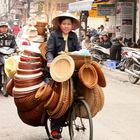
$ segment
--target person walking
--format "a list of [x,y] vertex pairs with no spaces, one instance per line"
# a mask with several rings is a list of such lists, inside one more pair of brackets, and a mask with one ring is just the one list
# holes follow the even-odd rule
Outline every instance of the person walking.
[[[61,13],[63,14],[59,15],[52,20],[52,23],[58,28],[51,32],[51,33],[47,43],[46,57],[47,61],[47,66],[50,67],[50,65],[53,60],[58,54],[58,53],[62,51],[67,52],[77,51],[81,49],[81,47],[78,42],[78,38],[76,34],[71,30],[74,30],[80,27],[80,22],[72,14],[68,13]],[[61,135],[62,129],[63,117],[62,117],[58,119],[51,119],[51,132],[52,138],[59,140],[62,136]]]
[[17,23],[18,22],[14,22],[14,25],[12,27],[12,32],[15,37],[16,37],[19,32],[20,32],[20,28]]

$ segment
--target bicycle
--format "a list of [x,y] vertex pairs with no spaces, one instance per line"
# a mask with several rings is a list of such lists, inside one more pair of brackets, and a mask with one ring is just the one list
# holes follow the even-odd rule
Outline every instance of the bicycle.
[[[70,140],[93,140],[93,127],[92,116],[89,107],[84,98],[85,97],[74,96],[74,100],[71,106],[65,115],[66,121],[65,119],[64,123],[62,127],[64,127],[68,126],[69,130],[69,132]],[[45,126],[46,132],[48,136],[49,140],[53,140],[53,138],[51,138],[49,123],[49,119],[47,119],[45,123]],[[84,119],[83,116],[83,112],[86,113],[86,117]],[[73,93],[74,93],[74,89],[73,88]],[[74,95],[76,94],[72,94]]]

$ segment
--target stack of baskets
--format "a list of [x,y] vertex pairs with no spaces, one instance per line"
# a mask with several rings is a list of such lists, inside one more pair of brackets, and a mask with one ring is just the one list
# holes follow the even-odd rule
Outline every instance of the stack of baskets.
[[38,35],[44,35],[45,33],[45,26],[48,24],[45,22],[36,22],[38,23],[34,26],[37,28]]
[[43,74],[41,66],[42,66],[40,54],[35,52],[27,51],[29,50],[24,50],[23,54],[20,57],[20,62],[19,60],[17,71],[14,77],[13,83],[14,81],[14,86],[12,90],[12,94],[14,97],[15,105],[16,103],[18,113],[21,120],[27,124],[31,125],[36,126],[40,125],[40,121],[42,116],[43,110],[43,106],[45,104],[40,101],[35,99],[35,95],[38,89],[43,85],[44,85],[43,78]]
[[42,65],[42,60],[40,54],[26,50],[25,49],[23,53],[20,57],[20,60],[18,64],[18,67],[13,79],[10,80],[7,85],[7,89],[8,93],[12,95],[14,97],[14,101],[17,108],[18,114],[22,121],[27,124],[30,125],[34,126],[38,126],[42,125],[41,123],[42,117],[44,110],[48,112],[48,117],[54,118],[55,119],[59,118],[63,115],[65,114],[65,113],[71,105],[73,101],[73,95],[72,91],[73,87],[72,79],[60,83],[53,80],[51,80],[47,83],[43,82],[43,78]]
[[[57,66],[59,62],[63,67],[62,63],[68,66],[72,70],[62,69],[62,67],[60,72],[60,68],[55,68],[55,71],[53,71],[53,75],[59,82],[54,79],[50,79],[48,83],[43,82],[42,62],[41,55],[37,53],[25,50],[22,55],[21,55],[16,74],[14,75],[14,79],[11,79],[7,85],[9,91],[14,97],[15,104],[16,104],[19,116],[24,123],[34,126],[38,126],[42,125],[41,122],[44,111],[48,113],[48,117],[55,119],[59,118],[64,115],[73,102],[73,91],[74,87],[79,97],[80,96],[84,96],[91,110],[92,116],[94,116],[103,108],[104,102],[104,95],[101,87],[106,87],[106,81],[103,72],[99,66],[96,62],[92,61],[90,57],[80,56],[69,56],[67,55],[63,56],[59,56],[59,59],[55,57],[54,63],[52,65],[53,68]],[[71,74],[66,74],[61,77],[63,70]],[[62,73],[58,77],[54,73]],[[83,117],[86,118],[85,112],[83,112]],[[75,73],[74,70],[74,62],[75,64]],[[51,73],[51,66],[50,71]],[[78,117],[78,112],[77,115]]]
[[[93,61],[92,61],[90,56],[80,56],[71,55],[75,63],[75,68],[77,71],[76,75],[75,73],[74,76],[74,84],[77,96],[84,96],[89,106],[91,113],[93,117],[103,108],[104,102],[104,94],[102,88],[102,87],[106,87],[106,80],[104,75],[100,67],[97,62]],[[87,117],[87,113],[86,115],[83,108],[81,115],[82,113],[83,115],[83,117],[85,118]],[[77,110],[77,116],[79,115]]]

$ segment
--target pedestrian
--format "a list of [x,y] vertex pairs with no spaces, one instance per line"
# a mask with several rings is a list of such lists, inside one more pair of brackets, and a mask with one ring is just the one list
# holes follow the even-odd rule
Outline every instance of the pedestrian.
[[99,45],[103,47],[104,48],[109,49],[110,48],[112,44],[108,35],[107,34],[103,34],[102,37],[103,40],[100,40],[100,41]]
[[[53,24],[58,26],[58,28],[56,30],[52,31],[48,40],[47,45],[46,57],[47,61],[47,66],[50,67],[50,65],[53,59],[57,56],[59,52],[63,51],[68,52],[77,51],[81,49],[81,48],[78,42],[78,38],[76,34],[72,30],[79,28],[80,24],[79,20],[75,19],[77,18],[72,15],[73,14],[68,13],[64,13],[54,18],[52,21]],[[61,136],[62,129],[63,117],[62,117],[58,119],[51,119],[51,134],[54,139],[59,139],[63,136]]]
[[121,59],[121,52],[123,45],[123,37],[119,36],[118,37],[113,39],[112,41],[112,45],[110,49],[110,58],[111,60],[115,60],[120,61]]
[[98,27],[97,32],[99,35],[103,33],[104,31],[104,25],[100,25],[100,27]]
[[16,37],[20,30],[20,28],[17,23],[18,22],[14,22],[13,26],[12,27],[12,32],[15,37]]
[[85,38],[82,42],[82,49],[89,49],[91,45],[90,37],[91,36],[87,34],[85,37]]
[[[6,49],[10,48],[14,48],[12,49],[16,51],[17,47],[16,42],[14,36],[10,33],[8,31],[8,23],[6,22],[0,22],[0,49],[8,48]],[[1,72],[2,66],[4,63],[4,55],[6,55],[1,52],[0,55],[0,65],[1,63],[0,68],[0,91],[1,93],[2,83],[2,77]]]

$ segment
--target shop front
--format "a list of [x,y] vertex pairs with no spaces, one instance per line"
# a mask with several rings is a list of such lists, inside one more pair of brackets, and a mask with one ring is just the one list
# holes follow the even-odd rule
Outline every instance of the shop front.
[[[96,28],[102,24],[104,25],[107,31],[115,36],[119,35],[123,36],[125,34],[127,38],[129,38],[133,41],[135,40],[136,24],[136,13],[135,0],[134,1],[130,0],[125,1],[123,0],[104,0],[100,1],[96,0],[82,0],[84,1],[80,1],[72,3],[69,4],[69,11],[72,12],[79,12],[81,24],[82,26],[84,25],[85,32],[88,26],[95,28]],[[85,24],[82,23],[84,22]],[[117,34],[116,32],[117,30]]]
[[[68,10],[73,13],[78,13],[80,18],[81,25],[80,32],[83,28],[84,29],[86,33],[87,29],[87,25],[88,26],[92,28],[96,28],[97,29],[101,24],[105,25],[107,20],[107,16],[111,14],[115,14],[115,9],[114,5],[111,4],[109,0],[82,0],[84,1],[73,2],[75,3],[70,3],[69,6]],[[99,5],[105,6],[104,8],[104,12],[99,11]],[[113,9],[112,7],[113,5]],[[79,35],[80,33],[79,31]]]

